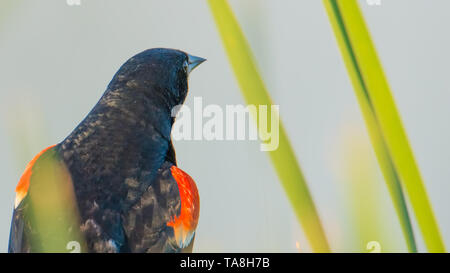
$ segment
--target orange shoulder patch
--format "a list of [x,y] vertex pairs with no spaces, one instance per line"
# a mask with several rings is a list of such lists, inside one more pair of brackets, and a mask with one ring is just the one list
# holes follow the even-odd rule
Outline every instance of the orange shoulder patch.
[[180,192],[181,210],[179,217],[174,216],[174,219],[167,223],[167,225],[173,227],[176,239],[181,248],[188,245],[191,240],[198,223],[200,207],[200,202],[197,187],[193,179],[186,173],[177,167],[172,165],[171,170],[172,175],[176,181]]
[[29,188],[31,176],[32,174],[32,169],[34,165],[39,158],[41,156],[47,151],[52,148],[56,146],[56,144],[45,149],[38,154],[30,161],[26,167],[26,168],[19,181],[18,185],[17,185],[15,190],[16,194],[15,203],[15,208],[17,208],[20,203],[25,197],[27,194]]

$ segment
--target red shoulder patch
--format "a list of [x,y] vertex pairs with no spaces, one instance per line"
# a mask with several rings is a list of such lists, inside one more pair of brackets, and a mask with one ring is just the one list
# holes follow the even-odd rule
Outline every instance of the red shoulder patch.
[[178,243],[181,247],[185,247],[190,241],[198,223],[200,207],[200,202],[197,187],[193,179],[186,173],[177,167],[172,165],[171,170],[172,175],[176,181],[180,192],[181,210],[179,217],[174,216],[174,219],[167,223],[167,225],[173,227],[176,239]]
[[28,164],[17,185],[15,190],[16,194],[15,203],[15,209],[25,197],[27,194],[29,188],[32,171],[34,165],[39,158],[40,157],[47,151],[52,148],[56,146],[56,144],[45,149],[35,156]]

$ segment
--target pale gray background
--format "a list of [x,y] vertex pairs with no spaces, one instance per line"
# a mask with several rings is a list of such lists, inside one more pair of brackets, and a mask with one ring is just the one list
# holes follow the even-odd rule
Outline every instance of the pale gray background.
[[[0,4],[0,172],[0,251],[6,251],[15,186],[27,162],[40,150],[63,139],[78,124],[97,101],[115,72],[125,60],[138,52],[151,47],[169,47],[181,49],[209,59],[191,75],[187,104],[191,104],[194,96],[202,96],[205,104],[241,104],[243,100],[232,73],[206,2],[202,0],[129,1],[109,0],[81,0],[81,6],[68,6],[64,0],[31,1],[3,0]],[[363,142],[369,145],[363,121],[322,2],[318,0],[232,0],[231,4],[249,40],[264,78],[275,102],[280,105],[281,114],[319,210],[334,251],[356,251],[352,236],[356,232],[349,221],[348,192],[338,174],[339,163],[349,150],[339,147],[343,133],[349,126],[364,138]],[[450,217],[448,212],[450,187],[450,91],[449,84],[450,38],[448,33],[450,2],[446,0],[382,0],[382,6],[368,6],[365,0],[361,4],[386,72],[435,210],[446,243],[450,246]],[[175,143],[180,166],[195,178],[201,195],[201,217],[194,251],[266,251],[295,252],[297,241],[301,252],[310,250],[266,154],[260,151],[258,142],[179,141]],[[386,214],[382,225],[394,239],[396,246],[390,250],[405,251],[399,227],[382,179],[378,178],[383,196],[380,206]]]

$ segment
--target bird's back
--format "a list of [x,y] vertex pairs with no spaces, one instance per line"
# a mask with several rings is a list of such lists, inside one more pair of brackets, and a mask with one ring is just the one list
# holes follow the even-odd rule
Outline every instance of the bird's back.
[[[32,167],[33,172],[29,179],[30,187],[23,199],[15,209],[12,221],[10,237],[9,252],[57,252],[66,251],[70,242],[74,241],[80,244],[82,252],[179,252],[190,247],[198,220],[199,201],[197,189],[192,179],[168,160],[164,161],[153,179],[148,173],[141,173],[136,177],[123,179],[123,187],[126,191],[122,198],[110,199],[99,199],[96,187],[77,189],[77,183],[69,174],[70,170],[55,147],[41,155]],[[50,215],[69,214],[62,218],[69,219],[66,223],[60,223],[50,227],[41,227],[38,222],[47,221],[51,207],[62,207],[60,210]],[[65,185],[62,191],[72,190],[72,194],[64,194],[65,198],[59,198],[51,204],[41,205],[43,199],[48,199],[48,194],[57,194],[59,186],[51,190],[47,190],[57,184]],[[57,237],[60,242],[48,242],[48,232],[63,232],[71,229],[70,233]],[[51,180],[51,185],[43,186],[40,180],[47,177],[49,172],[60,173]],[[41,216],[41,220],[37,219],[36,210],[45,210],[47,215]],[[192,204],[187,204],[185,200],[192,200]],[[74,200],[68,200],[67,196],[72,196]],[[71,202],[76,204],[68,206]]]
[[193,239],[199,213],[199,199],[196,186],[191,177],[176,167],[175,153],[170,138],[173,122],[172,109],[183,102],[187,94],[189,73],[205,60],[177,50],[157,48],[144,51],[127,60],[114,76],[100,100],[86,117],[63,142],[42,152],[28,166],[16,190],[17,197],[11,230],[10,252],[64,252],[67,245],[72,246],[78,243],[81,251],[94,252],[177,252],[189,246]]

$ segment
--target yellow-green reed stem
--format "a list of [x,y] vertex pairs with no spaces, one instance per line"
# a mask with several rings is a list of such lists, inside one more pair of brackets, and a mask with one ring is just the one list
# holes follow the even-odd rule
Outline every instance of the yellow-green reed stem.
[[38,159],[34,167],[27,196],[28,200],[28,206],[25,212],[25,222],[29,221],[31,226],[33,226],[33,231],[26,234],[27,238],[31,241],[31,251],[41,253],[65,253],[73,251],[78,252],[87,252],[87,245],[84,237],[82,233],[79,229],[80,225],[80,218],[72,181],[71,176],[64,163],[59,157],[55,148],[49,150]]
[[408,248],[410,252],[417,252],[412,226],[402,188],[395,169],[392,163],[387,146],[381,133],[381,129],[377,121],[375,112],[371,103],[367,88],[362,78],[361,72],[354,53],[340,13],[336,2],[332,1],[333,3],[327,2],[327,8],[335,30],[349,73],[353,83],[360,106],[364,116],[369,133],[375,152],[394,204],[405,238]]
[[429,252],[445,252],[445,248],[418,168],[416,163],[384,73],[363,17],[356,0],[323,0],[336,36],[366,122],[373,146],[393,200],[410,252],[417,251],[402,187],[406,190]]
[[[268,152],[275,169],[288,198],[292,205],[312,248],[316,252],[329,252],[330,250],[319,216],[301,170],[282,123],[280,120],[279,127],[279,145],[278,149]],[[243,95],[247,103],[253,105],[265,105],[269,110],[272,104],[272,101],[258,70],[253,58],[252,52],[246,39],[227,1],[223,0],[207,0],[210,7],[232,67]],[[278,113],[269,113],[273,115]]]

